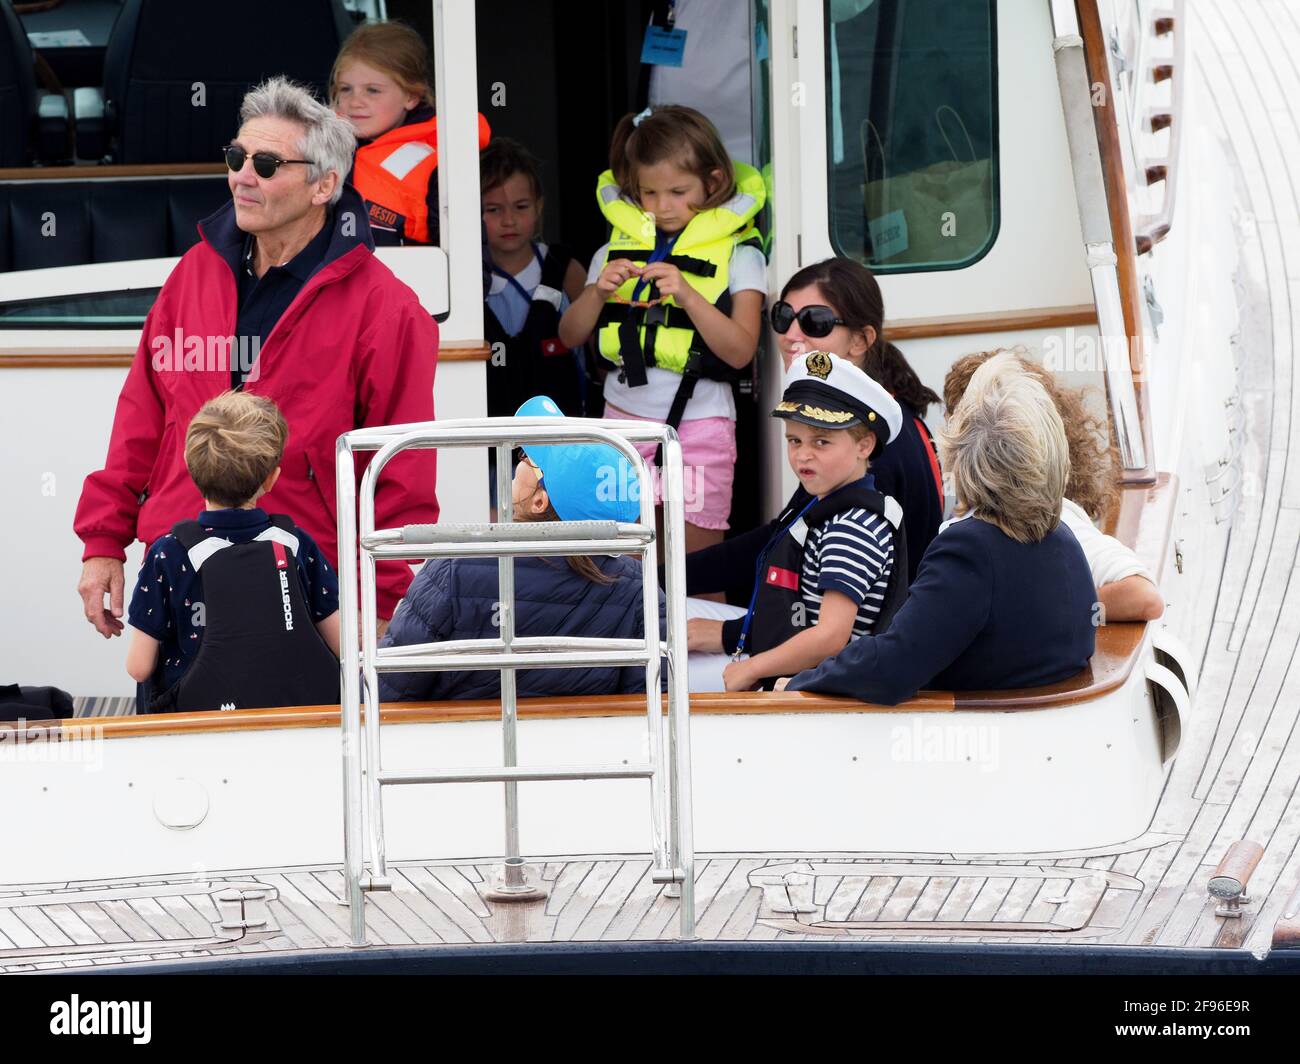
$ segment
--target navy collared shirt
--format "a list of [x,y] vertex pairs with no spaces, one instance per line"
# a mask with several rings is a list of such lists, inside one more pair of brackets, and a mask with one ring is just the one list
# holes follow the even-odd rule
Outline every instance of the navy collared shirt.
[[[320,230],[301,251],[285,264],[270,266],[260,279],[254,271],[254,237],[250,234],[245,237],[242,258],[236,273],[238,296],[236,337],[247,337],[250,349],[260,348],[278,321],[311,276],[323,264],[333,233],[333,211],[329,211]],[[247,374],[237,359],[232,361],[232,388],[241,388]]]
[[[165,688],[182,678],[201,646],[205,620],[201,577],[193,569],[183,545],[170,533],[159,538],[147,552],[133,591],[127,618],[129,625],[159,641],[159,660]],[[299,542],[296,564],[305,600],[314,623],[324,619],[338,610],[338,579],[313,539],[296,525],[293,531]],[[201,526],[236,544],[249,542],[272,526],[268,516],[261,508],[205,510],[197,518]]]

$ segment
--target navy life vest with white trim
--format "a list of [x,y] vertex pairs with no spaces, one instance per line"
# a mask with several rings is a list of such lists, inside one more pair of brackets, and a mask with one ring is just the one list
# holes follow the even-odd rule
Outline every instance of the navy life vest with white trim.
[[176,523],[172,531],[203,580],[204,636],[194,661],[179,680],[150,703],[151,713],[339,704],[340,665],[316,629],[303,594],[295,560],[299,547],[293,523],[287,516],[269,515],[271,526],[252,541],[236,544],[192,520]]
[[[536,395],[546,395],[553,399],[567,416],[584,417],[578,364],[573,352],[558,339],[566,270],[573,257],[555,246],[549,246],[541,264],[541,279],[533,291],[525,323],[517,336],[508,335],[488,304],[484,305],[485,336],[492,353],[487,369],[488,415],[492,417],[512,416],[524,402]],[[504,344],[504,359],[498,359],[498,344]]]
[[883,633],[907,596],[907,551],[902,509],[896,499],[860,485],[848,486],[814,502],[800,518],[793,504],[782,513],[782,526],[759,557],[760,570],[756,572],[754,614],[743,651],[753,656],[780,645],[807,627],[796,624],[796,617],[803,615],[800,585],[805,544],[809,530],[848,510],[861,508],[884,518],[893,528],[894,563],[888,579],[884,598],[870,634]]

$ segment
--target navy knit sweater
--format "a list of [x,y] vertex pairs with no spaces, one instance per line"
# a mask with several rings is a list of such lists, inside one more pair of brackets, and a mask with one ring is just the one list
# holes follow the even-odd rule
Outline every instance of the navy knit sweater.
[[885,634],[856,638],[839,654],[793,678],[787,688],[852,697],[867,702],[894,705],[911,697],[921,688],[948,690],[994,690],[1052,684],[1076,674],[1087,665],[1095,649],[1094,605],[1096,594],[1088,564],[1074,535],[1062,523],[1038,543],[1020,544],[990,523],[973,517],[952,523],[935,538],[925,556],[908,598]]

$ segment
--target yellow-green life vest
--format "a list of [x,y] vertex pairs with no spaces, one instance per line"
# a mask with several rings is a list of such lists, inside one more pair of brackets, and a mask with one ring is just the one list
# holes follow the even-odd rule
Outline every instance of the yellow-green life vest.
[[[736,373],[708,350],[687,314],[672,297],[662,297],[654,307],[634,307],[629,304],[641,278],[630,277],[606,303],[598,323],[598,347],[602,356],[622,367],[630,386],[645,384],[645,367],[650,365],[684,374],[690,365],[692,375],[731,380]],[[767,200],[763,177],[748,164],[734,163],[737,191],[725,204],[698,212],[679,234],[665,261],[678,267],[693,289],[715,306],[729,293],[729,264],[736,245],[762,239],[752,221]],[[655,249],[656,233],[653,217],[621,193],[611,171],[602,173],[597,184],[598,205],[613,229],[605,263],[622,258],[643,264]],[[658,292],[642,290],[642,300]]]

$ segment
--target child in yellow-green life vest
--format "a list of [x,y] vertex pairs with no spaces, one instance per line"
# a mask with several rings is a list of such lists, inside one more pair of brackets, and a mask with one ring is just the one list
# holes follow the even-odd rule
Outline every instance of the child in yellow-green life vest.
[[[609,168],[597,181],[597,201],[612,230],[611,239],[593,258],[584,290],[563,315],[558,336],[570,348],[593,339],[602,357],[615,365],[604,381],[605,417],[668,423],[679,431],[685,468],[686,551],[690,552],[720,542],[728,525],[736,457],[734,381],[746,377],[757,347],[766,282],[766,263],[753,222],[767,198],[759,172],[728,157],[716,130],[704,115],[688,107],[666,106],[623,117],[613,135]],[[640,446],[647,459],[656,451],[652,444]]]

